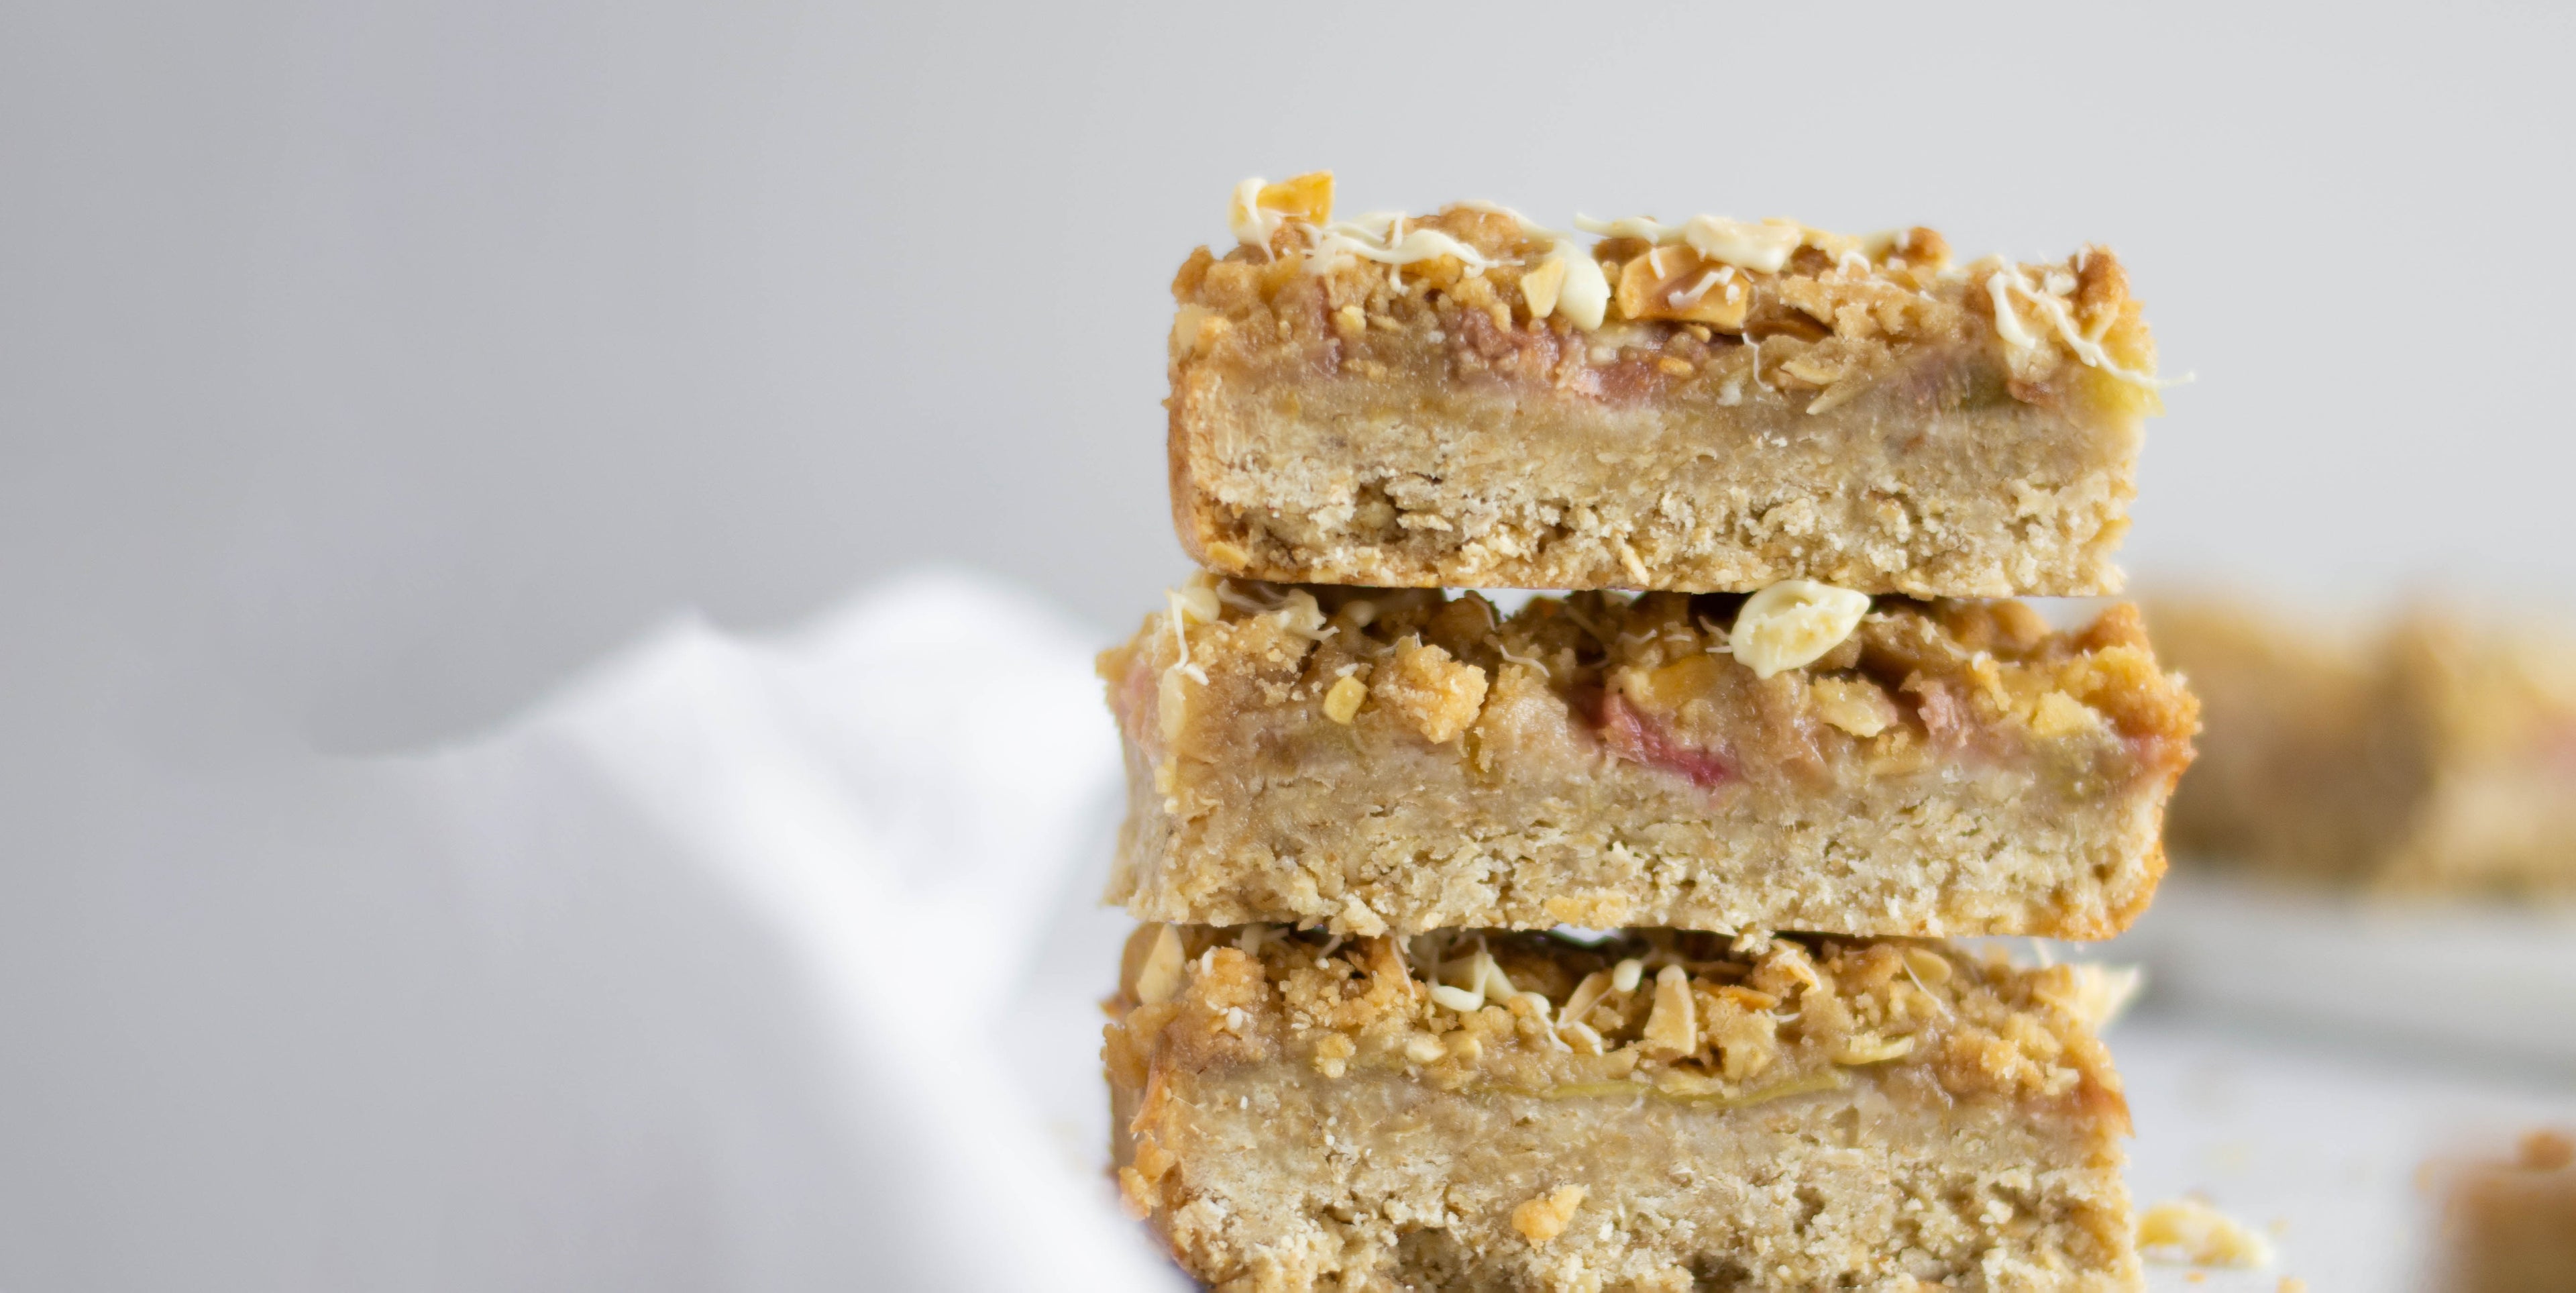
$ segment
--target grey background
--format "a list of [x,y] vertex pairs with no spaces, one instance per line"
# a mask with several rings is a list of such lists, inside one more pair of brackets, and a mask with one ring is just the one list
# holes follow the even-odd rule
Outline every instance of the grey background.
[[[2094,239],[2121,250],[2180,387],[2153,431],[2128,565],[2145,578],[2213,574],[2326,600],[2432,581],[2563,603],[2576,594],[2562,360],[2576,334],[2576,259],[2566,250],[2569,11],[2471,6],[1532,6],[836,6],[511,3],[132,5],[0,3],[0,930],[0,1282],[31,1287],[373,1286],[446,1237],[305,1234],[279,1215],[366,1173],[366,1139],[286,1136],[239,1113],[284,1088],[354,1128],[435,1104],[415,1061],[491,1040],[461,1020],[389,1020],[454,949],[402,922],[439,896],[352,878],[401,872],[414,824],[344,756],[425,747],[483,730],[638,629],[688,606],[740,627],[786,624],[897,568],[932,560],[1004,571],[1113,633],[1181,568],[1162,502],[1160,394],[1168,276],[1243,176],[1333,167],[1350,210],[1489,196],[1535,214],[1788,214],[1839,229],[1928,222],[1962,248],[2052,257]],[[648,1228],[687,1201],[601,1202],[581,1226]],[[570,1257],[556,1283],[603,1277]]]
[[509,2],[437,5],[9,6],[0,28],[0,494],[14,638],[81,623],[127,666],[238,690],[243,707],[328,750],[383,750],[475,729],[668,608],[696,604],[729,624],[786,621],[880,573],[929,558],[982,564],[1037,584],[1104,626],[1123,626],[1177,568],[1158,463],[1167,276],[1191,245],[1223,237],[1222,201],[1241,176],[1333,167],[1352,210],[1488,196],[1557,222],[1581,212],[1788,214],[1841,229],[1930,222],[1961,248],[2053,256],[2100,239],[2128,258],[2171,372],[2197,374],[2154,430],[2129,564],[2144,575],[2205,568],[2320,591],[2420,576],[2576,588],[2563,483],[2576,462],[2555,368],[2576,335],[2564,226],[2571,19],[2566,10],[2376,5],[2083,7],[1649,6],[1589,17],[1570,6],[676,6]]

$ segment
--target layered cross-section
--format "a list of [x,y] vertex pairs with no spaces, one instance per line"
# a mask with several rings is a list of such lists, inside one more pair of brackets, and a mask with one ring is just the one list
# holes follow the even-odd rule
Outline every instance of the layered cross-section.
[[2130,1290],[2140,1281],[2120,1167],[2128,1112],[2095,1029],[2123,993],[2118,978],[2084,967],[2021,968],[1939,944],[1643,933],[1588,946],[1545,935],[1461,932],[1354,940],[1277,929],[1145,926],[1129,944],[1106,1046],[1121,1192],[1191,1275],[1215,1288],[1641,1289]]
[[1586,238],[1542,228],[1499,206],[1468,202],[1425,216],[1331,217],[1331,179],[1318,175],[1238,194],[1235,247],[1220,256],[1202,248],[1179,271],[1170,348],[1169,459],[1174,517],[1183,546],[1209,569],[1262,579],[1380,585],[1750,592],[1783,579],[1815,579],[1873,593],[1949,596],[2100,594],[2118,589],[2112,553],[2126,529],[2144,417],[2159,410],[2152,344],[2117,258],[2096,247],[2055,263],[1956,262],[1939,234],[1919,228],[1859,239],[1784,221],[1585,222]]
[[1798,930],[1851,935],[2109,937],[2145,907],[2163,870],[2160,811],[2191,754],[2196,703],[2153,659],[2132,608],[2115,605],[2081,631],[2057,632],[2019,602],[1876,600],[1819,588],[1782,596],[1581,594],[1533,600],[1507,616],[1476,594],[1240,583],[1201,577],[1100,662],[1130,755],[1130,808],[1110,897],[1142,919],[1223,924],[1279,920],[1357,936],[1452,927],[1657,926],[1725,931]]

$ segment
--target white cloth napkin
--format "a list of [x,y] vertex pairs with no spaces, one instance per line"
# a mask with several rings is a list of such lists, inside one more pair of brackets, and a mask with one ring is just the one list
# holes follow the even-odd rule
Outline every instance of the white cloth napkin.
[[[549,1248],[584,1241],[562,1200],[620,1207],[662,1191],[676,1225],[618,1264],[703,1288],[805,1288],[862,1274],[863,1287],[890,1289],[1144,1289],[1180,1285],[1135,1227],[1117,1218],[1100,1166],[1105,1113],[1062,1108],[1068,1093],[1098,1104],[1096,1000],[1114,979],[1117,924],[1098,915],[1096,881],[1119,752],[1089,668],[1094,643],[1016,593],[966,575],[926,574],[883,587],[792,637],[748,642],[687,622],[657,632],[501,733],[408,767],[448,828],[447,845],[515,991],[549,999],[541,1017],[574,1030],[524,1039],[564,1069],[507,1110],[541,1151],[507,1160],[516,1182],[487,1181],[493,1162],[434,1163],[473,1189],[508,1189],[534,1204],[525,1245],[478,1251],[475,1288],[546,1286]],[[544,1120],[568,1115],[587,1125],[570,1139]],[[1039,968],[1038,952],[1053,945],[1067,964]]]
[[[686,622],[659,630],[487,739],[423,758],[126,767],[76,865],[33,856],[0,873],[0,1283],[12,1289],[555,1291],[1148,1289],[1180,1283],[1111,1202],[1097,1009],[1128,921],[1096,904],[1116,812],[1116,739],[1088,664],[1097,635],[1062,623],[1025,595],[970,575],[923,574],[877,588],[799,633],[748,640]],[[2395,1034],[2371,1002],[2480,996],[2455,1026],[2562,1018],[2569,990],[2467,932],[2437,941],[2315,922],[2178,883],[2111,956],[2157,963],[2145,1012],[2112,1034],[2137,1120],[2133,1182],[2141,1201],[2202,1189],[2241,1217],[2285,1220],[2283,1271],[2354,1293],[2420,1289],[2418,1163],[2469,1140],[2576,1117],[2561,1069],[2496,1068],[2413,1038],[2367,1051],[2350,1039]],[[2270,1293],[2278,1273],[2219,1273],[2200,1285],[2162,1268],[2153,1289]],[[2346,1026],[2302,1050],[2271,1020],[2290,1016]]]

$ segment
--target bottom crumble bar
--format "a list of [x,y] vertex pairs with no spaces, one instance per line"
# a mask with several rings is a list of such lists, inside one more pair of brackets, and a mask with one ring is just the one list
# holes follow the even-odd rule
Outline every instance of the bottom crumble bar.
[[1592,947],[1544,934],[1444,933],[1350,941],[1274,927],[1147,926],[1130,941],[1105,1045],[1120,1190],[1190,1275],[1218,1289],[1729,1290],[2133,1290],[2142,1286],[2121,1170],[2128,1112],[2096,1029],[2120,996],[2118,977],[2081,965],[2025,969],[1928,941],[1752,940],[1641,930]]

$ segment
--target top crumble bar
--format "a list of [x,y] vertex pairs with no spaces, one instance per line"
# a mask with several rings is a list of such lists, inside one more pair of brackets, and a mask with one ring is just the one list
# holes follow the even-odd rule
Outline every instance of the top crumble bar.
[[1784,221],[1577,221],[1590,246],[1492,204],[1459,203],[1430,216],[1331,217],[1331,177],[1323,173],[1237,190],[1232,213],[1239,245],[1221,256],[1199,248],[1174,279],[1169,452],[1175,526],[1192,557],[1225,575],[1336,584],[1749,592],[1789,578],[1917,597],[2104,595],[2121,587],[2111,556],[2126,529],[2144,418],[2160,411],[2152,342],[2116,257],[2097,247],[2045,266],[1987,259],[1956,266],[1939,234],[1920,228],[1856,239]]

